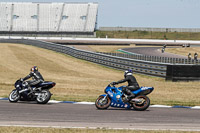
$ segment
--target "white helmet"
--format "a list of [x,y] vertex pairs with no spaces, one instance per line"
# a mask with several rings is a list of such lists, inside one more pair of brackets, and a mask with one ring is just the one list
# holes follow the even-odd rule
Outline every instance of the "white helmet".
[[133,72],[130,68],[128,71],[127,69],[124,73],[124,74],[125,79],[127,75],[132,75],[133,73]]

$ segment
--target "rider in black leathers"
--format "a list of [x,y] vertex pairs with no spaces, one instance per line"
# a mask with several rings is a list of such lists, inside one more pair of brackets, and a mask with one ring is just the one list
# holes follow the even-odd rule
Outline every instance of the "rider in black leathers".
[[129,99],[136,97],[134,96],[136,95],[131,92],[140,88],[138,83],[136,79],[132,74],[133,73],[132,70],[128,70],[124,72],[124,79],[120,80],[116,82],[111,83],[113,84],[113,85],[121,83],[128,82],[128,86],[124,87],[122,90],[124,93],[128,95],[128,100],[131,100]]
[[31,70],[30,74],[25,77],[26,78],[21,79],[21,81],[24,81],[32,77],[32,80],[28,81],[27,80],[28,86],[28,88],[31,92],[29,93],[32,93],[33,90],[32,90],[31,86],[35,86],[40,83],[44,82],[44,80],[42,76],[38,70],[38,67],[37,66],[33,66],[31,69]]

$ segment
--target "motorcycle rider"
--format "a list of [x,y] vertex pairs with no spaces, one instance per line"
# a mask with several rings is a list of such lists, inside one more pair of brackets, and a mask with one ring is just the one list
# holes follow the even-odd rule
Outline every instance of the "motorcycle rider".
[[32,86],[34,86],[40,83],[44,82],[44,80],[42,76],[38,70],[38,67],[37,66],[33,66],[30,71],[31,71],[30,74],[25,77],[26,78],[21,79],[21,81],[24,81],[32,77],[32,80],[27,81],[28,85],[28,89],[30,90],[30,94],[29,92],[30,95],[33,91],[31,87]]
[[128,95],[128,101],[132,98],[136,97],[134,96],[136,95],[131,92],[140,88],[138,83],[136,79],[133,75],[133,71],[129,69],[130,70],[126,70],[124,73],[124,79],[120,80],[116,82],[111,83],[113,84],[113,85],[122,83],[127,82],[128,82],[128,86],[124,87],[123,87],[122,91],[126,94]]

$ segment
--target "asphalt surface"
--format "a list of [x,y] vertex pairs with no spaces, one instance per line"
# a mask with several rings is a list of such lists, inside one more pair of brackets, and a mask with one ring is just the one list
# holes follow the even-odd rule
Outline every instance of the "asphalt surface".
[[138,111],[123,109],[110,108],[106,110],[97,110],[95,105],[87,105],[64,103],[57,103],[51,104],[41,105],[34,103],[25,102],[15,103],[10,103],[4,100],[0,102],[0,126],[20,126],[43,127],[55,127],[70,128],[77,127],[82,128],[86,127],[93,128],[108,128],[119,129],[123,128],[128,129],[135,129],[150,130],[155,129],[170,130],[181,130],[200,131],[200,110],[188,109],[180,108],[182,109],[172,108],[149,108],[145,111]]
[[134,53],[139,54],[141,54],[151,56],[167,57],[172,58],[187,58],[187,56],[178,55],[170,53],[164,52],[163,54],[161,51],[162,47],[138,47],[134,48],[125,48],[121,50],[123,50]]

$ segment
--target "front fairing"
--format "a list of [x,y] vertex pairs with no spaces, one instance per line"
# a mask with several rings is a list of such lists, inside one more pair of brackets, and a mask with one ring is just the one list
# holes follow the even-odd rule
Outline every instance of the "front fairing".
[[22,81],[18,80],[15,82],[15,87],[18,91],[21,90],[22,90]]
[[124,103],[122,100],[122,94],[123,96],[122,90],[123,86],[116,88],[118,87],[115,87],[107,86],[105,90],[105,93],[108,94],[108,95],[111,100],[111,107],[126,108],[130,108],[130,104],[128,103]]

